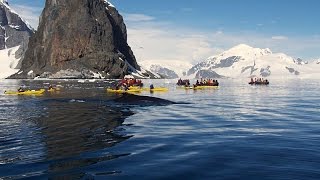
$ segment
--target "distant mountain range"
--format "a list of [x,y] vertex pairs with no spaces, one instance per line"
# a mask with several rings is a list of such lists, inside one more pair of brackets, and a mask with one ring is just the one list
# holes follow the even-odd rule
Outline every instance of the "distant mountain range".
[[190,69],[193,65],[190,63],[182,61],[174,60],[161,60],[155,61],[157,60],[152,60],[150,61],[143,61],[139,62],[139,65],[148,70],[157,74],[161,77],[170,79],[174,79],[186,75],[188,69]]
[[[244,78],[257,77],[274,78],[281,77],[289,78],[298,77],[305,77],[309,78],[314,76],[319,77],[320,73],[319,69],[320,65],[320,60],[309,63],[299,58],[294,58],[282,53],[274,53],[268,48],[264,49],[256,48],[244,44],[240,44],[220,54],[210,57],[206,60],[199,63],[188,69],[183,69],[179,67],[188,67],[181,65],[178,67],[172,66],[173,62],[168,64],[167,61],[162,67],[161,62],[157,62],[157,66],[156,73],[162,73],[158,70],[167,65],[167,71],[179,72],[186,71],[185,76],[189,78]],[[149,62],[149,67],[153,67],[150,64]],[[154,69],[150,69],[151,71],[155,71]],[[180,72],[179,76],[181,76]]]

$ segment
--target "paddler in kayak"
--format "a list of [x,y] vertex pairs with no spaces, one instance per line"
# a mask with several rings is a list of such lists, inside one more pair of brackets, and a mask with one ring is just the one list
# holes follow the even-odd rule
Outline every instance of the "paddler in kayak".
[[25,92],[25,90],[20,86],[18,90],[18,92]]
[[48,88],[48,90],[53,90],[53,86],[50,84]]

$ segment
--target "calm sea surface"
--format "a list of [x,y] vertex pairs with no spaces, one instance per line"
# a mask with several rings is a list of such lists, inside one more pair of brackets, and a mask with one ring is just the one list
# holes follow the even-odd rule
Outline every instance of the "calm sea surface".
[[[107,94],[104,89],[114,81],[33,81],[1,80],[0,88],[0,179],[17,179],[21,178],[38,179],[229,179],[320,179],[320,80],[271,81],[270,86],[250,86],[244,81],[220,80],[221,88],[196,91],[175,88],[175,81],[163,80],[144,80],[147,87],[151,82],[156,86],[165,86],[171,90],[166,93],[142,93],[141,95],[157,97],[173,101],[178,103],[165,106],[151,106],[142,104],[132,105],[120,104],[112,101],[120,95]],[[48,87],[48,82],[57,85],[61,88],[60,92],[47,93],[42,96],[9,96],[1,93],[5,90],[16,90],[21,85],[33,89]]]

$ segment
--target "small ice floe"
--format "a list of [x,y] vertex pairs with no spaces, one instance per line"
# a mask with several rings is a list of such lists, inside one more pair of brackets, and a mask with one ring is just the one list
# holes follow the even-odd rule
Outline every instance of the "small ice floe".
[[80,100],[72,99],[68,102],[73,103],[85,103],[85,101],[84,100]]

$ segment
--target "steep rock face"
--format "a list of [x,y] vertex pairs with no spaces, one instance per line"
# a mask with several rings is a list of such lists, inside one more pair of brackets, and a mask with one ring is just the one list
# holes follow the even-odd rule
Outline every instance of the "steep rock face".
[[5,0],[1,0],[0,3],[0,50],[1,50],[14,47],[21,45],[26,45],[30,36],[33,34],[33,30],[30,25],[29,25],[16,13],[10,8],[8,2]]
[[[97,73],[106,78],[120,78],[129,73],[140,69],[130,48],[127,43],[127,37],[126,28],[122,17],[114,7],[105,0],[47,0],[43,11],[41,15],[38,30],[31,39],[25,57],[22,62],[22,67],[20,72],[11,77],[16,78],[24,78],[37,75],[49,77],[60,71],[67,70],[72,71]],[[83,78],[89,78],[87,73],[83,73]]]

